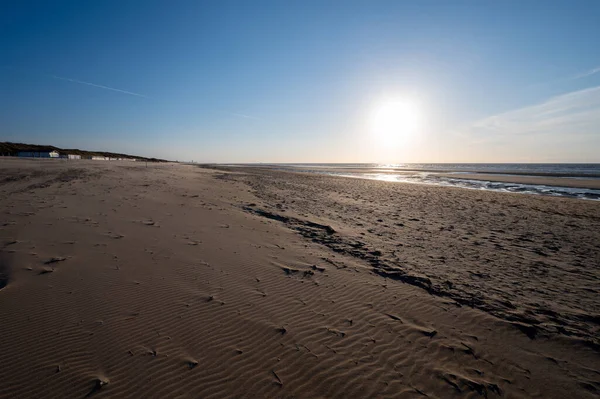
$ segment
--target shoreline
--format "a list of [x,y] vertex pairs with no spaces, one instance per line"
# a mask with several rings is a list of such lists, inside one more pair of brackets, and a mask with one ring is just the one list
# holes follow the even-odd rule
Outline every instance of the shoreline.
[[[384,171],[373,169],[315,169],[304,170],[300,168],[295,169],[278,167],[250,166],[230,166],[212,165],[203,167],[247,169],[254,170],[268,170],[280,172],[312,174],[375,180],[397,183],[404,183],[446,186],[455,186],[461,188],[473,188],[492,191],[511,191],[510,189],[502,190],[503,187],[468,187],[469,181],[510,184],[531,186],[533,192],[522,192],[528,194],[573,197],[580,199],[600,200],[600,178],[588,178],[547,175],[534,176],[522,174],[508,174],[504,172],[493,173],[489,172],[478,173],[468,172],[451,172],[443,173],[439,171],[426,172],[421,170],[418,174],[406,170]],[[551,189],[571,189],[590,190],[589,193],[595,198],[586,198],[586,191],[575,191],[571,193],[566,191],[555,194],[543,192]],[[522,191],[526,191],[524,187]]]
[[[421,172],[445,174],[458,174],[463,173],[480,174],[501,175],[543,177],[587,178],[596,179],[600,179],[600,172],[579,173],[567,172],[538,172],[511,170],[493,170],[477,169],[476,166],[481,164],[458,164],[461,165],[473,165],[472,169],[459,170],[450,168],[445,169],[441,168],[409,168],[387,167],[383,166],[379,167],[372,167],[365,163],[365,167],[357,167],[352,164],[346,167],[339,166],[342,164],[331,164],[331,166],[325,166],[321,164],[218,164],[212,164],[216,166],[231,167],[242,167],[257,168],[295,170],[301,171],[304,169],[315,171],[348,172],[359,173],[376,173],[397,174],[416,172]],[[493,164],[499,166],[505,166],[518,165],[520,164]],[[558,164],[532,164],[535,165],[556,165]],[[580,164],[559,164],[558,165],[580,165]],[[588,165],[600,166],[600,164],[590,164]]]
[[537,185],[541,185],[553,187],[580,188],[600,190],[600,178],[586,178],[566,176],[536,175],[513,175],[497,173],[473,173],[465,172],[458,174],[435,174],[436,176],[460,179],[466,179],[496,182],[524,184]]

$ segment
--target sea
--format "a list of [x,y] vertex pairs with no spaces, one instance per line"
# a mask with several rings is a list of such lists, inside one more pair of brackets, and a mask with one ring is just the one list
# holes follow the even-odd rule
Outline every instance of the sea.
[[[467,189],[496,191],[564,197],[600,201],[600,189],[569,187],[569,179],[600,181],[600,164],[585,164],[563,163],[541,164],[527,163],[501,164],[491,163],[487,164],[449,163],[416,163],[394,164],[361,163],[355,164],[346,163],[340,164],[334,164],[330,163],[320,164],[315,163],[309,164],[297,163],[299,164],[253,164],[244,166],[255,166],[309,173],[314,173],[384,181],[459,187]],[[553,178],[555,185],[515,183],[493,181],[493,176],[525,176]],[[489,175],[491,180],[472,179],[468,177],[473,174]]]

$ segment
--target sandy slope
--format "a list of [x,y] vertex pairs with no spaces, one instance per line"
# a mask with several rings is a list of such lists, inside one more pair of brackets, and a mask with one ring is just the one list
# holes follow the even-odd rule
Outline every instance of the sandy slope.
[[285,173],[268,170],[250,169],[243,175],[232,175],[230,179],[248,182],[265,201],[269,212],[320,220],[339,229],[339,234],[324,234],[308,237],[339,252],[353,255],[368,262],[378,274],[419,286],[436,295],[448,296],[462,304],[478,307],[510,321],[518,322],[531,335],[535,336],[544,332],[557,333],[578,338],[598,348],[600,328],[600,303],[597,299],[600,292],[600,204],[591,201],[402,184],[314,175]]
[[[458,305],[459,297],[445,296],[377,273],[372,257],[395,267],[387,251],[388,241],[372,241],[395,229],[388,221],[363,236],[372,258],[343,249],[349,237],[363,232],[350,222],[368,218],[349,211],[348,198],[336,179],[324,181],[322,186],[297,176],[228,174],[186,166],[80,162],[0,160],[0,218],[0,338],[0,398],[209,397],[593,397],[600,392],[599,352],[590,343],[598,332],[592,319],[567,326],[577,334],[568,336],[542,327],[532,339],[508,321],[476,308]],[[598,208],[573,206],[574,202],[532,202],[498,194],[482,198],[483,204],[459,190],[410,187],[417,200],[395,207],[398,214],[420,215],[406,221],[413,233],[394,233],[411,250],[399,257],[413,268],[437,265],[449,241],[439,234],[422,235],[447,223],[447,213],[433,214],[427,204],[438,195],[448,213],[455,212],[454,234],[476,223],[455,206],[472,209],[506,200],[518,217],[535,222],[538,209],[553,209],[580,230],[579,236],[567,230],[553,238],[569,260],[576,259],[592,276],[572,272],[568,293],[557,291],[548,306],[561,306],[569,313],[577,296],[589,314],[596,312],[598,252],[593,245]],[[514,259],[490,250],[496,244],[485,238],[495,234],[506,245],[510,233],[492,233],[493,220],[480,220],[471,239],[484,242],[475,246],[500,263]],[[452,260],[454,284],[467,294],[474,281]],[[548,290],[564,289],[558,277],[545,280]],[[469,270],[478,266],[474,253],[464,252]],[[376,187],[358,185],[352,192],[363,196]],[[533,277],[526,275],[508,281],[519,280],[527,291]],[[563,263],[552,255],[548,274]],[[435,282],[435,273],[425,268],[421,273]],[[522,297],[508,290],[519,307]],[[512,249],[508,252],[525,256],[526,250]],[[379,199],[391,194],[381,188]]]

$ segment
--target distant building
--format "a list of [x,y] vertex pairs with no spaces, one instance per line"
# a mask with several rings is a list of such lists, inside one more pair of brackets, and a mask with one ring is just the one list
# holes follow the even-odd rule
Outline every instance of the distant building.
[[80,155],[72,154],[60,154],[60,158],[65,159],[81,159],[81,157]]
[[108,158],[107,157],[99,156],[92,156],[92,158],[90,159],[95,160],[108,160]]
[[20,151],[22,152],[18,152],[18,157],[23,157],[42,158],[59,158],[59,153],[55,151]]

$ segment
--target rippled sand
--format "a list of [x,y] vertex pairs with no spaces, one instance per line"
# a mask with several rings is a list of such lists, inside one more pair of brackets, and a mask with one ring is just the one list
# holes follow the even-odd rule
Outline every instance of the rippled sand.
[[0,274],[0,398],[127,397],[457,397],[595,397],[600,390],[598,338],[598,284],[600,208],[596,202],[256,170],[231,169],[226,171],[171,164],[143,165],[118,163],[0,160],[1,239]]

